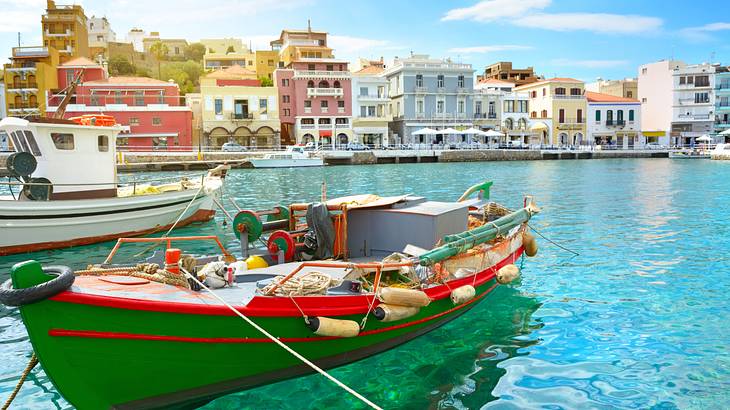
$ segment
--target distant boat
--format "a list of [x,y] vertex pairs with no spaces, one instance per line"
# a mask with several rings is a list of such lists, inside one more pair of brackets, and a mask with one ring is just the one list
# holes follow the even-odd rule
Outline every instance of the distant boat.
[[266,154],[263,158],[257,159],[250,159],[251,165],[255,168],[282,168],[323,166],[324,162],[322,158],[316,157],[310,157],[305,151],[303,146],[297,146],[289,146],[285,152],[281,153],[276,153]]
[[16,151],[7,158],[7,167],[17,181],[8,183],[9,195],[0,196],[0,255],[60,248],[113,240],[121,236],[137,236],[168,229],[172,226],[179,227],[198,221],[206,221],[212,218],[215,212],[214,198],[219,195],[225,173],[222,168],[194,179],[177,177],[168,183],[133,182],[123,187],[118,182],[116,171],[116,137],[123,127],[115,123],[112,117],[100,115],[88,115],[71,120],[42,118],[31,120],[9,117],[0,121],[0,136],[7,134]]

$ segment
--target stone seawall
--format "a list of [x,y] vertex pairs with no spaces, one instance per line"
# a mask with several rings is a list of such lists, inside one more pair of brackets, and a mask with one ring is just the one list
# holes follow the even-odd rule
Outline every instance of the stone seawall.
[[442,151],[438,158],[439,162],[465,162],[488,161],[509,161],[532,160],[543,160],[542,153],[536,150],[451,150],[449,151]]

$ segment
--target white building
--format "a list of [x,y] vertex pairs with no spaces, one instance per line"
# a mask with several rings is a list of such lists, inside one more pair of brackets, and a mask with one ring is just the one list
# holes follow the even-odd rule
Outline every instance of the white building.
[[587,130],[589,142],[596,145],[620,149],[630,149],[641,148],[646,144],[641,132],[641,104],[639,100],[594,92],[586,91],[587,109]]
[[144,30],[137,28],[132,28],[126,35],[125,41],[132,44],[135,51],[144,52],[144,43],[143,41],[146,36],[147,38],[147,34]]
[[388,91],[388,80],[380,74],[384,71],[382,67],[376,66],[368,66],[352,74],[352,108],[354,141],[375,147],[389,146],[389,123],[392,118],[389,113],[390,98]]
[[93,16],[87,19],[88,42],[89,48],[107,48],[107,43],[116,41],[116,35],[105,16],[100,18]]
[[716,66],[704,63],[702,64],[678,66],[673,69],[672,125],[670,139],[671,145],[693,145],[697,137],[712,133],[715,116],[715,76]]
[[4,82],[0,82],[0,119],[2,119],[5,117],[6,113],[5,91],[5,86]]
[[647,143],[652,142],[666,145],[670,143],[669,136],[672,128],[673,112],[674,68],[685,67],[685,63],[681,61],[674,61],[662,60],[662,61],[641,65],[638,74],[638,98],[641,104],[642,131]]
[[475,87],[474,96],[474,125],[483,130],[494,129],[506,135],[499,141],[483,141],[487,142],[506,142],[526,144],[534,143],[529,138],[535,133],[530,130],[529,105],[529,94],[525,92],[514,92],[515,84],[511,82],[507,82],[493,79],[480,80]]

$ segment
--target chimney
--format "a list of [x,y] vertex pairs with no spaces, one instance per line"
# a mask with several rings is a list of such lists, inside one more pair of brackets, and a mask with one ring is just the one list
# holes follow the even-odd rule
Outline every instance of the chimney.
[[308,19],[308,32],[312,33],[310,32],[312,31],[311,29],[311,19]]

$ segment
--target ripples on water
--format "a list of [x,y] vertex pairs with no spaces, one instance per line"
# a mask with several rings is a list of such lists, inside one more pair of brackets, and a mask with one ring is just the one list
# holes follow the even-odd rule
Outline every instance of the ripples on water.
[[[463,317],[396,349],[332,371],[334,375],[385,408],[647,408],[730,408],[730,323],[727,296],[730,292],[729,256],[730,162],[658,159],[654,160],[612,160],[350,166],[292,170],[236,170],[229,173],[227,193],[245,207],[262,208],[277,204],[318,199],[325,179],[330,197],[368,192],[384,195],[411,193],[452,201],[468,186],[485,179],[494,179],[493,198],[515,208],[525,194],[533,194],[544,212],[531,223],[543,233],[581,254],[576,258],[540,240],[541,249],[537,258],[526,260],[520,285],[500,288]],[[361,405],[317,374],[222,397],[207,405],[206,409],[263,408],[357,408]],[[17,311],[0,307],[0,400],[9,394],[28,359],[31,348]],[[108,243],[66,250],[0,258],[0,278],[4,279],[11,264],[31,257],[46,263],[64,262],[77,268],[103,258],[112,246]],[[42,371],[35,371],[15,403],[24,408],[68,407]],[[234,250],[238,246],[219,216],[217,222],[180,229],[178,234],[219,234]]]

